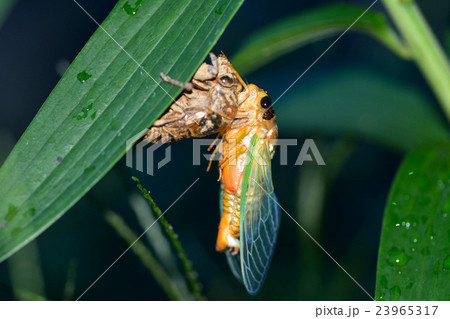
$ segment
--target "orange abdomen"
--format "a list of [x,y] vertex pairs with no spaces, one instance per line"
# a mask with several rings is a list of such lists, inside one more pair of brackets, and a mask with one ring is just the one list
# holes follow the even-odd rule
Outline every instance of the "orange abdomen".
[[243,172],[239,167],[239,166],[235,164],[236,165],[228,165],[223,168],[222,177],[226,188],[230,193],[234,194],[238,191],[242,177]]

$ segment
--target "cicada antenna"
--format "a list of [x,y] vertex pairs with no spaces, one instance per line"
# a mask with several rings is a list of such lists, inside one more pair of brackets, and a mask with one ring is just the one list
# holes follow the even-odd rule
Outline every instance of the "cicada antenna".
[[247,89],[247,84],[238,73],[233,67],[233,72],[236,77],[240,83],[243,87],[245,89]]
[[[209,163],[207,169],[207,171],[209,171],[212,164],[212,162],[216,154],[219,149],[220,143],[216,146],[216,148],[215,149],[211,155]],[[217,140],[222,137],[223,133],[219,133],[215,139],[211,144],[208,149],[208,151],[210,151],[212,147],[216,144]]]

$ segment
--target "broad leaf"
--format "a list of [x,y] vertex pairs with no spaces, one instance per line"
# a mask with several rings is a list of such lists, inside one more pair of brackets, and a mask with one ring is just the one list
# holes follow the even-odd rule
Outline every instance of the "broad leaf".
[[[176,79],[185,81],[190,78],[216,42],[243,0],[192,0],[174,1],[155,0],[153,1],[119,2],[82,50],[44,104],[0,170],[0,260],[4,259],[31,240],[53,223],[92,187],[126,152],[127,145],[139,138],[139,133],[157,118],[179,93],[180,89],[161,82],[159,72],[164,72]],[[87,15],[84,23],[93,23]]]
[[450,144],[443,144],[430,147],[421,147],[407,156],[397,174],[386,208],[378,262],[376,300],[450,300],[449,284],[450,280],[450,220]]
[[408,50],[401,42],[383,14],[370,11],[364,13],[367,8],[353,5],[332,5],[318,8],[296,14],[267,26],[246,38],[244,44],[237,54],[232,57],[233,65],[242,74],[249,73],[282,55],[286,54],[307,44],[328,37],[341,34],[361,16],[361,18],[348,30],[366,33],[376,38],[401,57],[407,58],[411,55]]

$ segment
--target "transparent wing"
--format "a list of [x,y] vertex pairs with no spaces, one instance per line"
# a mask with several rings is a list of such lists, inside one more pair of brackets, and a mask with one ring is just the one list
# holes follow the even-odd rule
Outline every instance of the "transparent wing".
[[241,200],[240,237],[240,254],[236,256],[231,256],[228,252],[227,259],[233,273],[245,286],[250,295],[254,295],[260,290],[268,270],[276,243],[281,216],[277,200],[273,188],[271,172],[271,158],[268,145],[264,140],[258,139],[256,135],[252,139],[247,165],[245,169],[242,184]]

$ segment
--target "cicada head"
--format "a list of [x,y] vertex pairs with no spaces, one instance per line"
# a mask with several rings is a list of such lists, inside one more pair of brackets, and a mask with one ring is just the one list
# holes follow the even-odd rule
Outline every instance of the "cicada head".
[[241,91],[243,88],[243,83],[245,84],[242,79],[231,64],[230,62],[224,54],[218,56],[219,71],[217,77],[217,82],[222,86],[226,88],[231,88],[237,91]]
[[237,117],[242,119],[241,123],[245,123],[246,126],[251,126],[259,130],[261,135],[268,139],[270,144],[275,144],[278,136],[278,130],[277,128],[275,112],[272,106],[272,102],[266,91],[253,84],[249,84],[240,96],[243,100],[239,108]]

